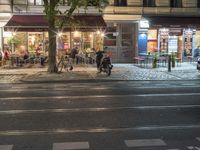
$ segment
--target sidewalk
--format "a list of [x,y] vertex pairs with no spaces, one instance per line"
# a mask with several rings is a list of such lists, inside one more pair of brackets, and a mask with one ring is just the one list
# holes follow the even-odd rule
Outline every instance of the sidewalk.
[[182,63],[181,66],[175,66],[177,67],[171,69],[171,72],[168,72],[168,68],[166,67],[161,67],[153,69],[151,68],[143,68],[134,64],[114,64],[114,68],[113,68],[111,76],[108,76],[104,73],[97,73],[97,71],[95,65],[75,65],[73,71],[69,72],[65,71],[63,73],[59,74],[48,74],[47,71],[47,67],[41,68],[42,67],[26,68],[4,69],[0,68],[0,83],[31,82],[53,82],[72,81],[77,80],[75,81],[84,80],[139,80],[200,80],[200,73],[196,68],[196,63]]

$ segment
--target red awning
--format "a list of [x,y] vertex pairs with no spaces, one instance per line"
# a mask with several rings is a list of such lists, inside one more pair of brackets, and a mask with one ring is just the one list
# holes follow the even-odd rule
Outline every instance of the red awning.
[[[47,31],[48,29],[48,22],[46,16],[42,15],[13,15],[6,25],[4,26],[4,30],[7,31],[28,31],[32,32],[37,31]],[[102,16],[98,16],[92,15],[93,16],[85,15],[80,15],[78,16],[74,16],[75,20],[78,22],[77,29],[81,31],[88,31],[95,30],[106,27],[106,24]],[[65,25],[64,30],[70,31],[73,29],[70,27]],[[61,17],[63,18],[62,15]]]
[[200,28],[200,18],[198,17],[184,17],[168,16],[144,16],[149,22],[150,23],[150,27],[157,28],[165,27],[172,28]]

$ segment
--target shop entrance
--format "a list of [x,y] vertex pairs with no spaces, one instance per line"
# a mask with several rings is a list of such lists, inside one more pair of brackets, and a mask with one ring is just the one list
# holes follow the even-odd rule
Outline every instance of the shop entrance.
[[172,53],[176,54],[177,59],[178,58],[181,58],[182,59],[183,48],[182,44],[183,45],[182,35],[171,35],[169,36],[168,47],[168,53]]
[[108,23],[107,30],[104,40],[104,46],[107,47],[107,52],[110,53],[113,62],[122,63],[129,63],[133,61],[134,48],[133,48],[136,42],[136,39],[134,38],[136,34],[135,31],[135,24],[127,23],[120,23],[114,24]]

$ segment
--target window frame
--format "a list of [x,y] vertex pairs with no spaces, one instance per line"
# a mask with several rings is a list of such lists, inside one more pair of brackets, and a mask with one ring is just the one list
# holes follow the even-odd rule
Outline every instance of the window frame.
[[114,6],[127,6],[127,0],[114,0]]
[[173,8],[182,8],[182,0],[170,0],[170,7]]
[[198,0],[197,1],[197,8],[200,8],[200,1]]
[[155,0],[143,0],[143,7],[155,7],[156,5],[155,4]]
[[[28,5],[35,6],[39,6],[43,5],[43,0],[33,0],[33,3],[30,2],[30,0],[26,0],[28,1]],[[41,4],[38,4],[39,3]]]

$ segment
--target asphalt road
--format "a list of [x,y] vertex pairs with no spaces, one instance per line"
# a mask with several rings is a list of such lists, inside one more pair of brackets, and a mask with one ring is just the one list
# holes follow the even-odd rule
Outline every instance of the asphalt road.
[[49,83],[9,84],[1,84],[0,89],[0,150],[71,150],[75,149],[82,150],[86,149],[93,150],[200,150],[200,81],[131,81],[81,82],[79,83]]

